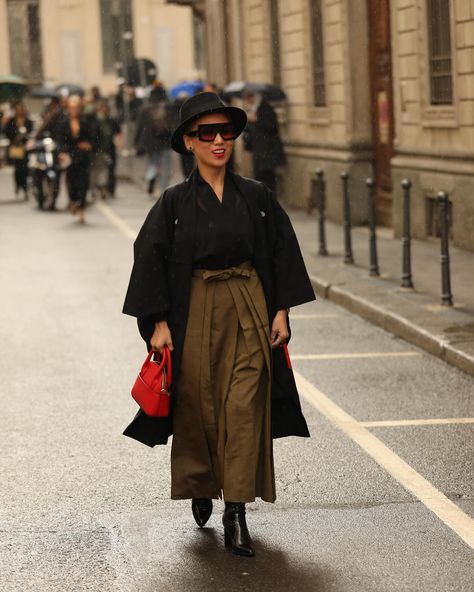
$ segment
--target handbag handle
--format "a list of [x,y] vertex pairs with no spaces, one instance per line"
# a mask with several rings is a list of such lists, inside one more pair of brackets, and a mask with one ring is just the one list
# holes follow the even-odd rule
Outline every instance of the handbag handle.
[[[171,352],[166,344],[163,348],[162,355],[161,359],[159,363],[159,371],[163,373],[166,377],[166,390],[170,389],[172,381],[172,369]],[[158,353],[151,349],[148,354],[148,355],[143,364],[142,369],[142,373],[144,373],[150,364],[152,360],[153,355]]]

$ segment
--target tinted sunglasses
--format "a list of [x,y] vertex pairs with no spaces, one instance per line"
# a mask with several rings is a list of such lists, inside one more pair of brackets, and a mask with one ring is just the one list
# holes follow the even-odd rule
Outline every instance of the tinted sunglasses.
[[232,123],[226,122],[227,123],[204,124],[198,125],[198,129],[185,133],[191,137],[198,137],[199,140],[205,142],[213,142],[218,134],[220,134],[221,138],[226,141],[233,140],[237,137]]

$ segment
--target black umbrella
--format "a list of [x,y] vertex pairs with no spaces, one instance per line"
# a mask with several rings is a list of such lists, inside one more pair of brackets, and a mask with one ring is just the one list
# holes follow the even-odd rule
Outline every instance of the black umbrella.
[[27,85],[26,81],[19,77],[14,75],[5,75],[0,77],[0,103],[15,100],[21,99],[27,90]]
[[83,97],[85,93],[84,89],[80,85],[64,83],[56,86],[56,87],[47,86],[39,87],[32,89],[30,93],[31,96],[37,98],[51,98],[56,97],[77,95]]
[[46,86],[41,87],[36,87],[30,90],[30,96],[36,98],[51,98],[60,96],[59,92],[54,88]]
[[85,90],[81,86],[74,84],[64,83],[57,86],[54,90],[61,96],[68,96],[77,95],[81,97],[85,96]]
[[225,99],[230,99],[234,97],[242,98],[245,93],[250,93],[261,94],[266,100],[277,102],[286,100],[286,94],[281,88],[275,85],[266,83],[260,83],[240,81],[236,81],[230,83],[224,87],[222,94]]

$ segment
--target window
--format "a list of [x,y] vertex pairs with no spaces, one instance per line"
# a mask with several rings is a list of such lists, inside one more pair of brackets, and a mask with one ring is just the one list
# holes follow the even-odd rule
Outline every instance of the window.
[[8,12],[8,24],[10,48],[10,57],[12,73],[23,77],[32,82],[39,82],[42,78],[42,53],[40,27],[39,6],[39,0],[8,0],[7,6]]
[[326,106],[325,71],[324,64],[323,24],[322,17],[321,0],[310,0],[310,9],[312,45],[312,63],[313,85],[313,102],[316,107],[322,107]]
[[274,84],[280,86],[281,84],[281,60],[280,37],[279,17],[278,8],[279,0],[270,0],[270,13],[271,35],[271,45],[272,67],[272,76]]
[[205,36],[205,21],[201,15],[194,11],[193,16],[194,54],[195,68],[202,71],[205,67],[205,46],[204,42]]
[[115,72],[117,68],[122,62],[129,63],[133,57],[133,28],[131,0],[100,0],[103,66],[105,72]]
[[450,4],[449,0],[427,0],[428,37],[429,45],[430,96],[430,102],[434,105],[449,105],[453,103],[452,64],[451,48],[450,17]]

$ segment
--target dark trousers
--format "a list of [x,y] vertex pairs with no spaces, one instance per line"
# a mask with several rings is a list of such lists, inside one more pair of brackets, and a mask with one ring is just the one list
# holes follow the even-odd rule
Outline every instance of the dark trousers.
[[26,191],[27,189],[27,182],[28,172],[27,159],[23,160],[14,160],[14,177],[16,190],[20,189]]
[[273,194],[275,194],[276,184],[276,174],[274,170],[266,170],[264,171],[256,169],[255,174],[255,179],[263,183],[271,190]]
[[115,153],[109,153],[110,159],[108,170],[108,175],[107,190],[110,196],[114,196],[116,188],[116,168],[117,158]]
[[71,165],[66,172],[66,180],[69,197],[71,201],[76,203],[80,209],[85,208],[87,192],[89,187],[89,180],[90,166],[77,166]]

